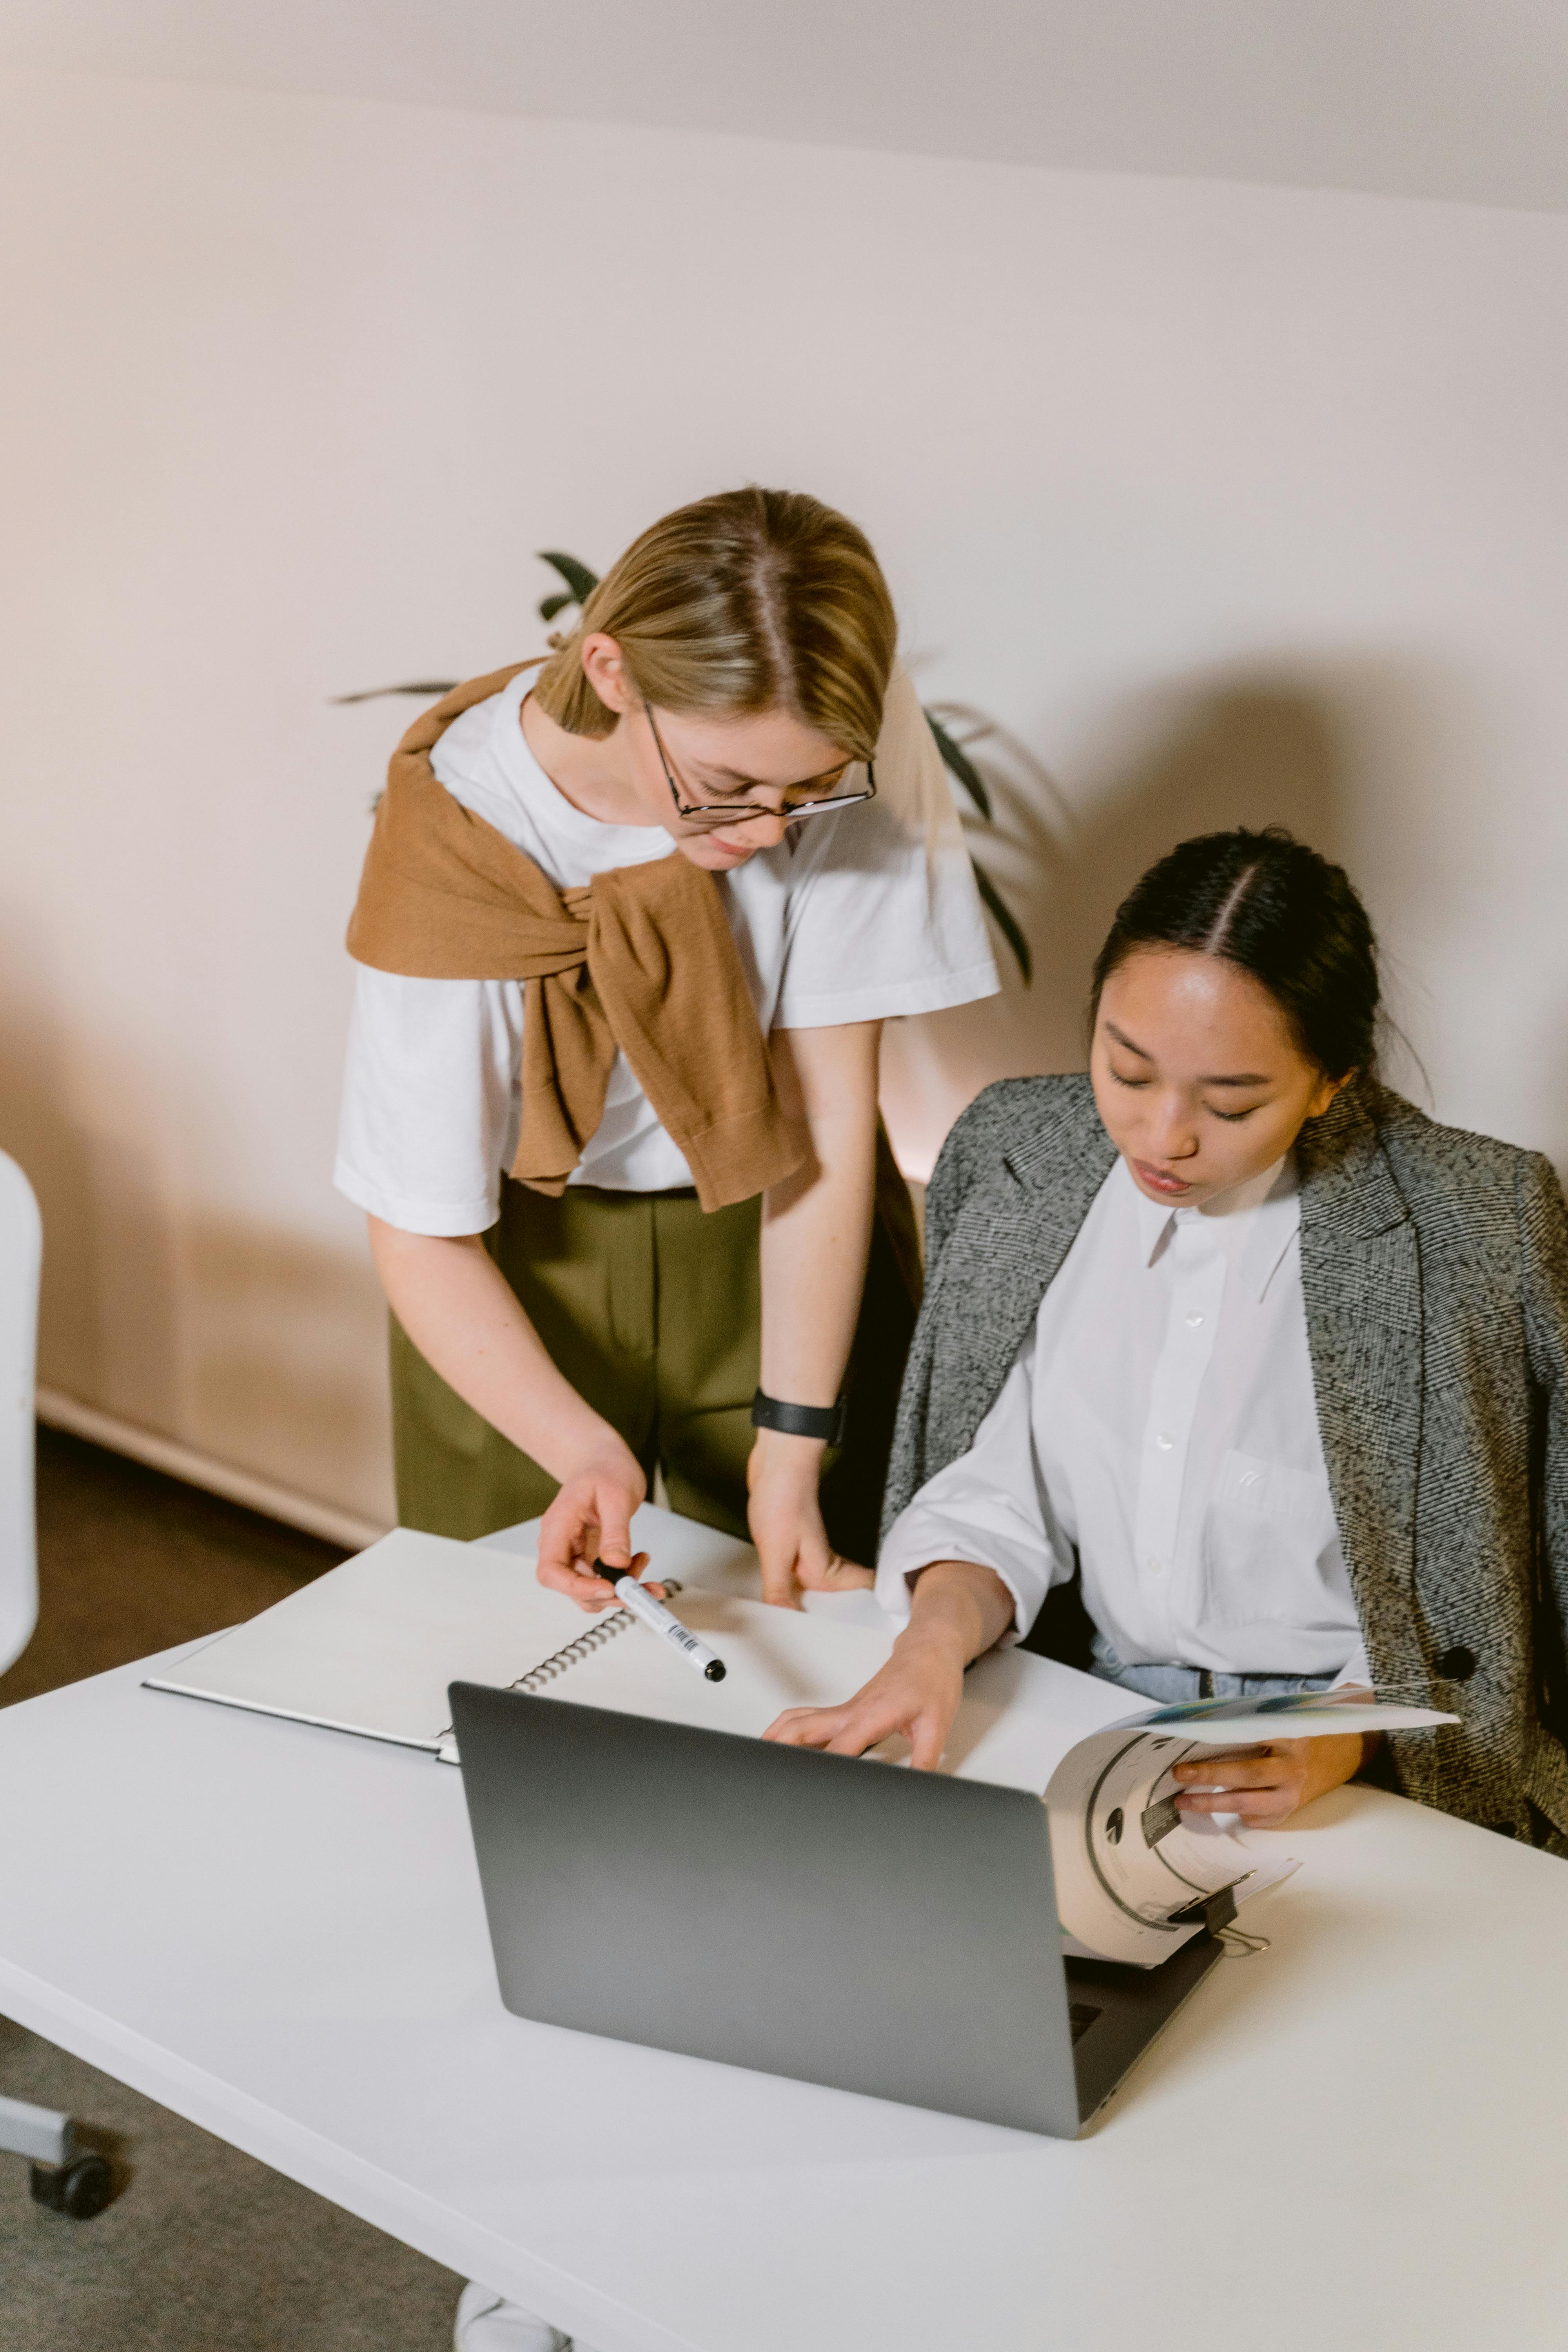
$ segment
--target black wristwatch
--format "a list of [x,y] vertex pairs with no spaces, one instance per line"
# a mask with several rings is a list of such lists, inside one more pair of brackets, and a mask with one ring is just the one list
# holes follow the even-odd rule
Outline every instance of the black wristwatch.
[[786,1402],[769,1397],[759,1386],[753,1397],[751,1418],[752,1427],[820,1440],[835,1445],[842,1443],[846,1412],[846,1400],[842,1394],[833,1407],[820,1408]]

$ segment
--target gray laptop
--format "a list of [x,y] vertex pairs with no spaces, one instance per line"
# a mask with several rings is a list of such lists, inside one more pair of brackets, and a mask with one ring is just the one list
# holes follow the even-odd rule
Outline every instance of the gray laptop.
[[1059,2137],[1076,2136],[1222,1953],[1215,1935],[1202,1931],[1154,1970],[1062,1958],[1044,1804],[1022,1791],[805,1750],[461,1682],[449,1694],[502,2001],[528,2019]]

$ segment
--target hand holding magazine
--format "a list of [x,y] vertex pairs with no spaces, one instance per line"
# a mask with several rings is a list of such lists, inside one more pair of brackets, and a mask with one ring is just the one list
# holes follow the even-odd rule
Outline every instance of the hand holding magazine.
[[1222,1817],[1178,1811],[1174,1767],[1245,1752],[1264,1742],[1431,1727],[1457,1717],[1376,1700],[1357,1690],[1294,1693],[1258,1699],[1200,1700],[1142,1711],[1079,1741],[1055,1768],[1046,1790],[1058,1914],[1071,1949],[1089,1957],[1155,1966],[1205,1926],[1204,1900],[1228,1888],[1238,1904],[1297,1868],[1295,1858],[1270,1851],[1279,1831],[1240,1835]]

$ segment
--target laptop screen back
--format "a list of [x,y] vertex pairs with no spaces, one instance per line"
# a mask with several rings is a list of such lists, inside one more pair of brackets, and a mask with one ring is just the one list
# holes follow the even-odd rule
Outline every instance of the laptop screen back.
[[460,1683],[450,1696],[502,1999],[521,2017],[1058,2136],[1075,2135],[1080,2119],[1044,1806],[1026,1793]]

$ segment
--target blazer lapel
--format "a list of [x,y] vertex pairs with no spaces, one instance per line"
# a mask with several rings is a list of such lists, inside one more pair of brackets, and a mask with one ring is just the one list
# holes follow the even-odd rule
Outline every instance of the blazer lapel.
[[1352,1083],[1321,1118],[1304,1129],[1298,1150],[1302,1180],[1300,1240],[1302,1283],[1320,1430],[1336,1515],[1374,1678],[1379,1685],[1426,1686],[1415,1619],[1415,1563],[1423,1393],[1423,1303],[1417,1234],[1360,1090]]

